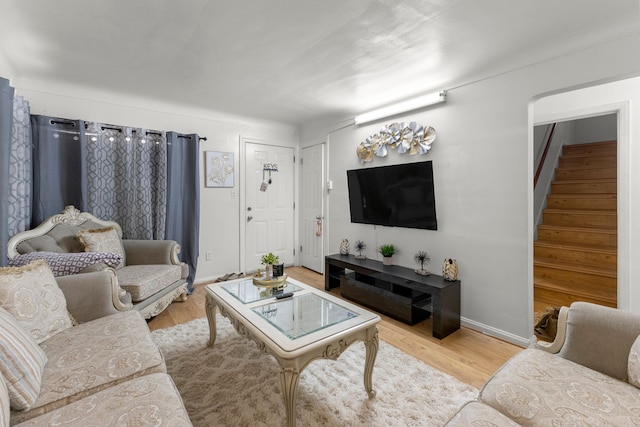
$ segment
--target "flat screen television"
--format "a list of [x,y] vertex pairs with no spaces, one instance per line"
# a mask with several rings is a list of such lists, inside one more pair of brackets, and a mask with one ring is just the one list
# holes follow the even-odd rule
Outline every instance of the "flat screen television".
[[432,230],[437,230],[437,226],[432,161],[410,163],[379,167],[347,170],[351,223],[359,223]]

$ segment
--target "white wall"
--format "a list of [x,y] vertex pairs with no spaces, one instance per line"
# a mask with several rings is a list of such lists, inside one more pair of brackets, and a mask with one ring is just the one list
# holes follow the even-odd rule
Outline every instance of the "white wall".
[[[22,82],[18,79],[12,79],[11,84],[30,102],[32,114],[38,114],[69,118],[77,118],[99,122],[161,130],[171,130],[184,133],[195,133],[208,138],[200,143],[201,158],[200,169],[201,198],[200,251],[196,282],[210,280],[227,273],[240,271],[240,215],[239,210],[241,194],[239,190],[243,172],[240,167],[240,137],[294,147],[298,146],[298,130],[294,126],[227,115],[212,111],[200,110],[184,106],[128,97],[122,94],[100,93],[85,88],[62,86],[47,82]],[[234,188],[204,188],[204,151],[225,151],[234,153],[236,175]],[[212,252],[212,261],[206,261],[204,254],[208,251]]]
[[610,141],[616,140],[617,136],[617,118],[615,114],[607,114],[605,115],[597,116],[584,119],[574,120],[574,143],[578,144],[595,142]]
[[[435,127],[438,137],[425,159],[433,159],[439,231],[423,231],[350,224],[345,169],[360,167],[355,154],[356,146],[367,136],[377,132],[386,121],[360,127],[354,125],[329,133],[329,179],[334,181],[334,190],[329,194],[328,253],[337,252],[341,238],[362,239],[369,245],[367,255],[372,257],[375,246],[387,242],[396,243],[400,248],[397,264],[415,268],[412,258],[417,249],[428,250],[433,261],[428,267],[437,272],[445,256],[458,259],[462,284],[462,315],[464,324],[524,345],[532,335],[532,316],[533,156],[533,124],[530,120],[529,102],[539,94],[640,71],[640,56],[634,54],[640,42],[640,36],[636,35],[478,82],[464,85],[449,90],[446,104],[400,117],[400,121],[414,121]],[[386,159],[375,158],[371,166],[418,160],[393,154]],[[301,132],[310,138],[307,131],[312,126],[305,126]]]

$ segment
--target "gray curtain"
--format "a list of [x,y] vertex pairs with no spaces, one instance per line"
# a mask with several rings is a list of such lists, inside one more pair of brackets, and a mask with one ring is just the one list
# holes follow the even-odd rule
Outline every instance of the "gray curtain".
[[165,238],[165,231],[167,179],[167,145],[165,133],[95,123],[91,123],[86,126],[88,211],[100,218],[115,221],[121,225],[124,237],[130,239],[152,239],[161,240]]
[[31,115],[31,119],[33,139],[33,191],[32,228],[38,225],[52,215],[60,213],[68,205],[72,205],[83,211],[87,211],[86,180],[86,147],[84,122],[80,120],[72,120],[35,115]]
[[181,258],[190,268],[188,280],[190,292],[194,281],[199,253],[199,135],[183,135],[173,132],[161,132],[41,116],[32,116],[34,155],[34,196],[32,225],[36,226],[51,215],[61,212],[65,206],[71,204],[100,218],[117,222],[122,226],[124,237],[130,239],[169,239],[177,241],[181,246]]
[[200,209],[199,160],[199,136],[195,134],[183,135],[173,132],[167,132],[167,145],[168,149],[167,164],[167,205],[166,238],[177,241],[181,246],[181,260],[189,265],[189,275],[188,279],[189,292],[193,291],[193,287],[199,254],[199,215]]
[[0,265],[4,266],[7,265],[7,242],[9,238],[9,218],[8,214],[9,196],[9,178],[10,174],[9,165],[11,138],[13,115],[13,104],[14,90],[9,84],[8,80],[0,78]]

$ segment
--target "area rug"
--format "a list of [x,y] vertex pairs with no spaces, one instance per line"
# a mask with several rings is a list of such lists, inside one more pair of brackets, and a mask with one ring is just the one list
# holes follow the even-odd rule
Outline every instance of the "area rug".
[[[315,360],[301,373],[297,398],[297,426],[441,426],[465,403],[476,398],[478,390],[427,365],[381,340],[373,374],[373,386],[378,394],[372,399],[368,398],[363,382],[364,358],[364,343],[355,343],[336,360]],[[209,330],[206,318],[152,332],[153,339],[159,346],[165,358],[168,372],[178,387],[192,422],[196,427],[223,426],[283,426],[286,419],[277,362],[270,356],[259,351],[254,342],[239,336],[226,318],[217,315],[217,338],[214,347],[207,347]]]

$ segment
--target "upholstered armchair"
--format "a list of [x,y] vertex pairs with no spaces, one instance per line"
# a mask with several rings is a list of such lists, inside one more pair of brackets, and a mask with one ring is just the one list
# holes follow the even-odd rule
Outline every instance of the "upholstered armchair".
[[57,281],[66,296],[69,309],[73,309],[77,321],[82,322],[121,311],[136,309],[147,319],[159,314],[174,300],[186,301],[188,266],[179,260],[180,246],[173,240],[134,240],[122,239],[122,228],[115,222],[102,220],[68,205],[61,214],[53,215],[37,227],[13,236],[8,243],[9,264],[16,266],[23,265],[36,259],[45,259],[56,276]]

